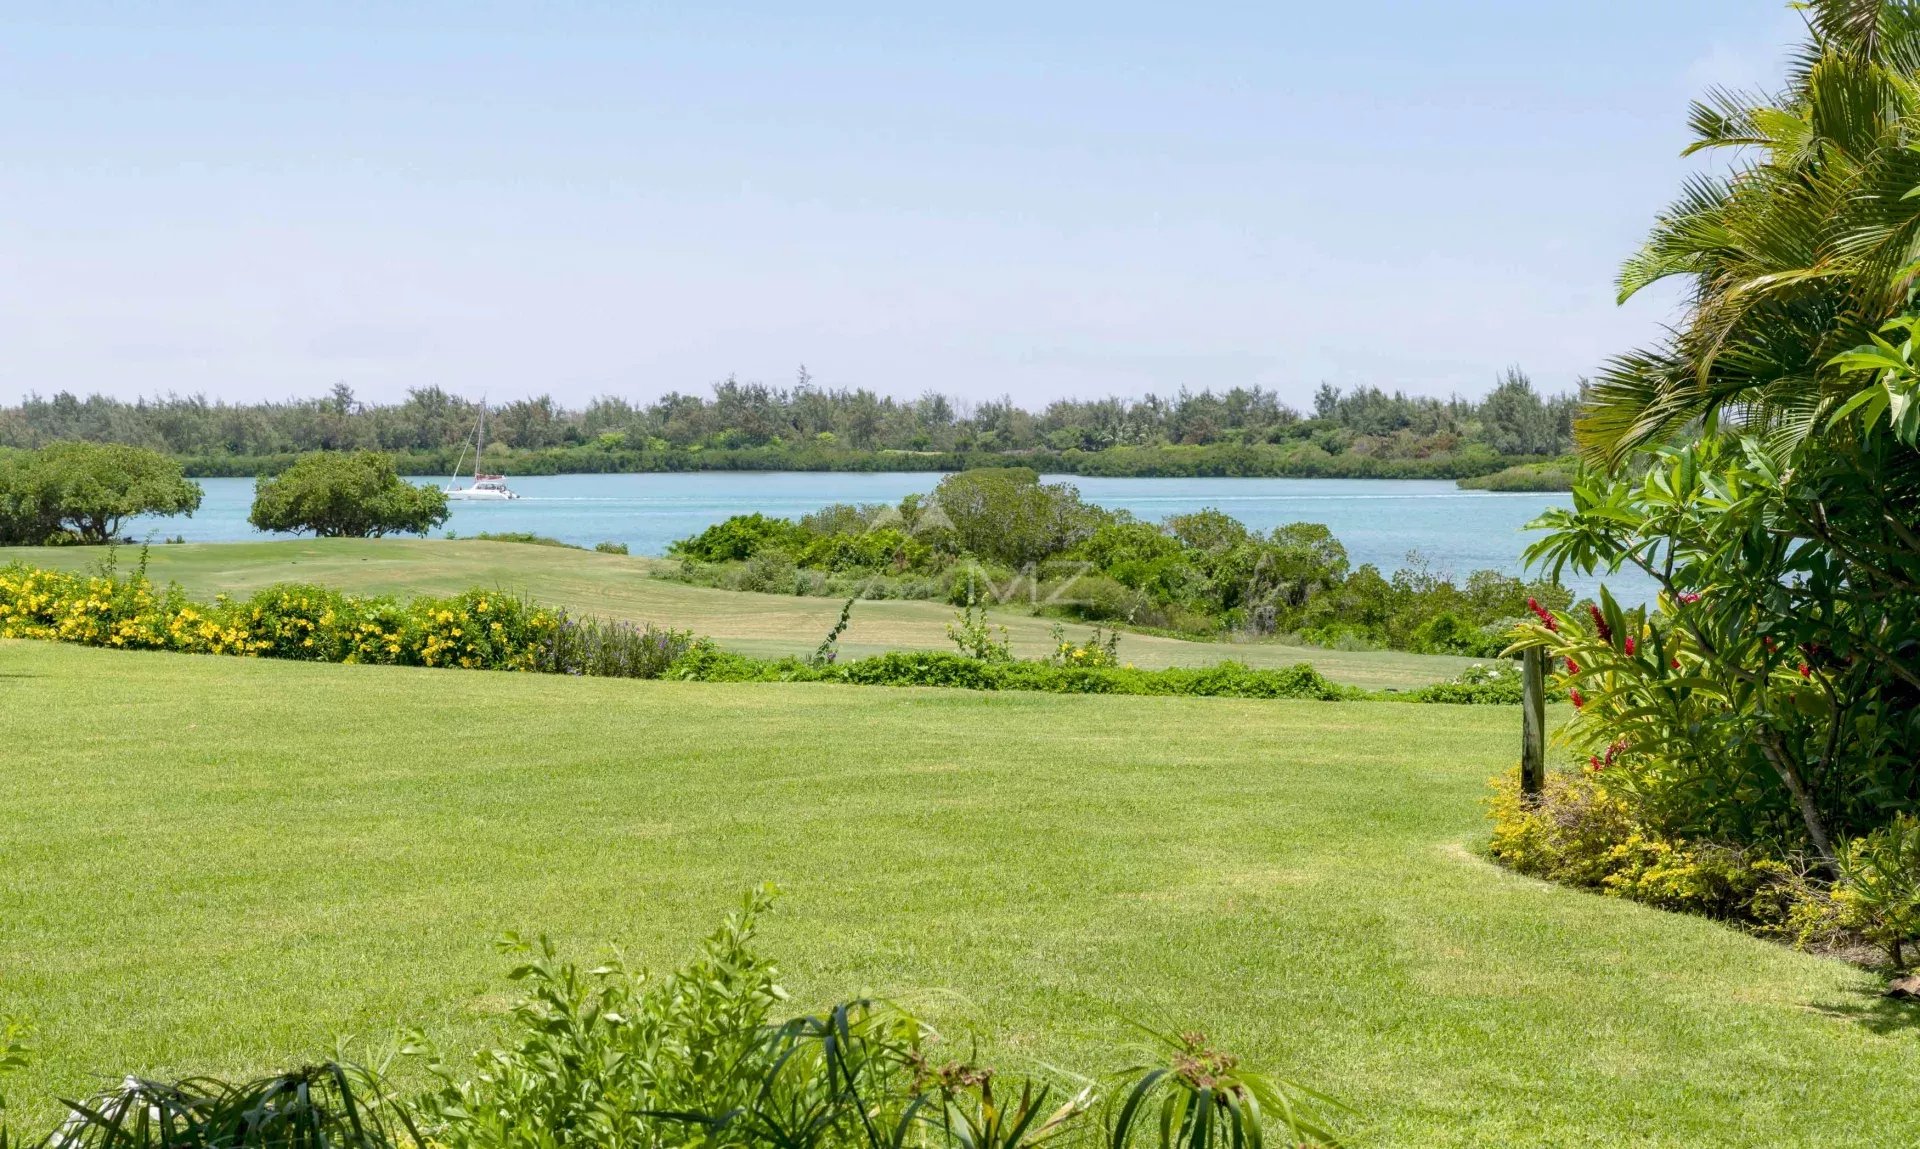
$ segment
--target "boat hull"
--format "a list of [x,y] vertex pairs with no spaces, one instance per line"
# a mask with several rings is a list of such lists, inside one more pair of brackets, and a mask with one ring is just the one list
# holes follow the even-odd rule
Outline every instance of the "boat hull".
[[520,497],[516,494],[507,492],[464,489],[445,490],[446,498],[450,501],[509,501]]

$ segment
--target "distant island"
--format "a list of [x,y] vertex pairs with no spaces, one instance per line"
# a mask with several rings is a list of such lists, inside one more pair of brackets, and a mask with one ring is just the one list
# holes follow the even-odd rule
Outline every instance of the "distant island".
[[[1120,477],[1270,477],[1464,480],[1463,485],[1498,490],[1564,490],[1570,482],[1574,395],[1543,396],[1514,368],[1479,400],[1414,396],[1367,386],[1344,390],[1323,384],[1307,414],[1260,387],[1128,399],[1062,400],[1031,411],[1008,399],[969,403],[931,392],[911,400],[816,386],[804,370],[790,389],[726,379],[707,397],[672,393],[643,406],[610,395],[572,411],[545,395],[490,405],[487,467],[513,475],[698,471],[957,471],[981,466],[1018,465],[1048,473]],[[231,404],[175,395],[129,401],[104,396],[34,395],[0,411],[0,448],[31,448],[71,440],[136,444],[171,454],[194,477],[276,475],[306,451],[375,449],[392,455],[402,474],[448,473],[473,426],[475,403],[435,387],[415,388],[398,404],[363,403],[342,384],[320,398]]]

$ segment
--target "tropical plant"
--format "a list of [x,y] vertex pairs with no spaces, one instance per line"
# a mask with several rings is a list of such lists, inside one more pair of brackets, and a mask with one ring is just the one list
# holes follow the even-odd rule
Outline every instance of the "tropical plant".
[[1906,947],[1920,940],[1920,819],[1904,813],[1885,826],[1845,844],[1840,853],[1839,868],[1841,881],[1833,896],[1840,909],[1839,922],[1885,950],[1894,968],[1901,969],[1906,966]]
[[0,1016],[0,1149],[9,1149],[12,1144],[7,1115],[8,1103],[3,1081],[7,1076],[28,1066],[31,1050],[31,1027],[21,1020],[10,1016]]
[[1813,437],[1859,387],[1843,377],[1834,357],[1860,344],[1907,305],[1920,230],[1920,151],[1913,147],[1920,124],[1920,7],[1900,0],[1810,0],[1803,4],[1810,36],[1794,55],[1784,89],[1775,96],[1712,89],[1691,110],[1692,152],[1728,152],[1728,174],[1693,176],[1619,277],[1622,300],[1667,277],[1682,277],[1690,287],[1691,315],[1662,344],[1616,359],[1591,387],[1575,427],[1580,450],[1591,462],[1618,467],[1635,451],[1703,424],[1741,426],[1778,455]]
[[345,454],[322,452],[304,456],[282,475],[259,478],[249,520],[258,530],[296,533],[309,530],[319,537],[379,537],[389,534],[424,534],[450,518],[445,493],[434,487],[414,485],[397,476],[391,456],[370,451]]
[[1805,6],[1809,33],[1777,98],[1713,91],[1692,110],[1697,149],[1733,149],[1730,175],[1695,178],[1622,274],[1622,298],[1663,277],[1682,276],[1691,286],[1691,313],[1660,346],[1619,358],[1592,389],[1576,428],[1582,454],[1598,469],[1576,482],[1572,509],[1550,512],[1535,523],[1550,533],[1528,553],[1554,572],[1639,569],[1662,589],[1653,612],[1623,612],[1605,595],[1589,621],[1543,609],[1522,641],[1551,650],[1567,669],[1562,684],[1579,710],[1569,737],[1615,762],[1607,785],[1632,792],[1663,830],[1814,853],[1830,876],[1839,870],[1838,840],[1869,833],[1920,802],[1920,477],[1910,304],[1920,263],[1920,6],[1889,0],[1813,0]]
[[369,1069],[330,1062],[234,1085],[207,1077],[164,1082],[128,1077],[122,1085],[82,1102],[67,1101],[71,1116],[49,1142],[61,1149],[411,1149],[424,1141],[405,1108],[394,1103],[384,1084]]
[[1274,1134],[1284,1133],[1288,1141],[1301,1146],[1336,1146],[1340,1144],[1319,1108],[1351,1112],[1330,1097],[1299,1084],[1243,1068],[1237,1057],[1209,1046],[1203,1033],[1155,1034],[1172,1055],[1166,1063],[1141,1065],[1123,1074],[1123,1086],[1111,1095],[1112,1112],[1107,1139],[1108,1149],[1261,1149]]

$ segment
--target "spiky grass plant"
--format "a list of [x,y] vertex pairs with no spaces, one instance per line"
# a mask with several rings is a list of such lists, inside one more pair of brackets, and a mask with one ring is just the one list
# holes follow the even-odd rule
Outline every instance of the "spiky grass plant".
[[71,1116],[46,1142],[47,1149],[395,1149],[424,1143],[406,1110],[392,1103],[383,1085],[371,1072],[359,1067],[327,1062],[237,1084],[204,1077],[165,1082],[129,1077],[121,1085],[83,1102],[67,1101]]
[[1111,1099],[1114,1108],[1108,1118],[1108,1149],[1261,1149],[1268,1144],[1337,1147],[1341,1144],[1320,1109],[1352,1112],[1334,1099],[1297,1083],[1244,1069],[1235,1056],[1210,1047],[1203,1034],[1154,1034],[1172,1053],[1167,1063],[1138,1066],[1125,1072]]

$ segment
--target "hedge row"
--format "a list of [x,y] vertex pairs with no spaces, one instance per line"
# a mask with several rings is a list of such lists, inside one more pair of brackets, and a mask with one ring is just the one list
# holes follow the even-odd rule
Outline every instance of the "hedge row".
[[893,652],[844,663],[813,664],[794,659],[760,660],[721,649],[706,639],[698,641],[666,672],[666,678],[713,682],[827,682],[863,685],[951,687],[960,689],[1155,696],[1196,696],[1334,701],[1377,700],[1459,704],[1517,704],[1521,698],[1517,674],[1495,675],[1493,680],[1442,683],[1408,692],[1374,692],[1333,683],[1309,664],[1263,670],[1230,661],[1203,668],[1078,667],[1043,661],[989,661],[952,653],[921,651]]
[[1143,670],[1128,666],[1075,666],[1053,661],[994,661],[942,652],[894,652],[842,663],[755,659],[724,650],[687,632],[575,617],[497,592],[472,590],[447,598],[360,597],[313,585],[291,584],[266,588],[246,600],[195,603],[177,587],[158,588],[143,575],[61,573],[16,564],[0,569],[0,637],[45,639],[98,646],[331,662],[466,668],[717,682],[816,682],[1060,693],[1324,700],[1384,699],[1463,704],[1518,703],[1518,677],[1498,670],[1405,693],[1375,693],[1333,683],[1308,664],[1264,670],[1229,661],[1208,667]]
[[242,601],[191,602],[177,586],[157,587],[141,573],[123,577],[110,570],[90,575],[45,570],[14,564],[0,569],[0,637],[44,639],[97,646],[332,662],[526,671],[645,678],[657,677],[693,643],[691,634],[571,617],[496,591],[472,590],[447,598],[361,597],[318,586],[291,584],[269,587]]

